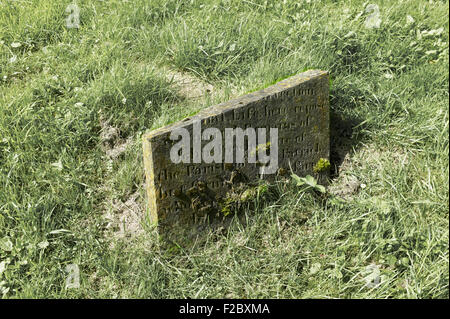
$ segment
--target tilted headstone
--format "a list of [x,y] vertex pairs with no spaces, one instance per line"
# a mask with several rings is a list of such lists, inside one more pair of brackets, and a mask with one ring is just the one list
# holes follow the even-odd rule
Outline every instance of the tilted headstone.
[[150,217],[151,222],[158,225],[163,233],[174,229],[195,230],[195,225],[203,218],[221,211],[223,200],[236,184],[252,184],[262,179],[272,181],[281,175],[288,176],[292,172],[300,176],[313,175],[322,180],[325,174],[317,174],[317,164],[329,160],[329,81],[327,71],[312,70],[291,77],[266,88],[208,108],[201,111],[196,115],[165,127],[147,133],[143,138],[144,161]]

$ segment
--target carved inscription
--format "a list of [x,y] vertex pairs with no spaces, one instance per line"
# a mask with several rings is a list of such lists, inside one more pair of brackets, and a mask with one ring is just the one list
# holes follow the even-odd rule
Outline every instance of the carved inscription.
[[[258,138],[255,149],[251,143],[255,137],[251,134],[244,135],[243,141],[226,140],[228,129],[241,129],[247,133],[254,129],[256,135],[264,131],[268,139],[270,130],[277,129],[277,163],[279,168],[288,172],[292,171],[300,176],[313,173],[313,168],[320,158],[329,159],[329,87],[328,72],[311,70],[289,78],[267,88],[209,108],[190,118],[146,134],[143,139],[144,161],[150,214],[152,222],[170,228],[177,225],[188,225],[194,221],[201,210],[214,209],[236,180],[244,180],[250,182],[262,179],[274,180],[279,173],[261,174],[261,163],[249,161],[262,145]],[[202,150],[204,155],[218,155],[205,147],[211,141],[204,138],[199,141],[190,143],[189,163],[173,163],[170,155],[171,149],[178,141],[170,139],[171,131],[182,128],[187,130],[192,140],[194,125],[201,125],[201,129],[215,128],[219,130],[222,139],[221,148],[221,156],[214,157],[217,161],[206,162],[200,159]],[[243,158],[236,158],[236,144],[243,143],[244,154]],[[267,149],[271,148],[274,144],[267,143]],[[200,200],[203,204],[198,206],[196,200]]]

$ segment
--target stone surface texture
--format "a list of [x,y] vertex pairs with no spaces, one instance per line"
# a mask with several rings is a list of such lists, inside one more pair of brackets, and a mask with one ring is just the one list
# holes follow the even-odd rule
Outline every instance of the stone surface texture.
[[[166,231],[177,228],[194,230],[198,224],[213,212],[220,211],[221,202],[236,182],[257,183],[261,178],[272,181],[281,175],[289,176],[291,171],[300,176],[313,175],[321,180],[325,180],[324,175],[313,172],[313,167],[321,158],[329,159],[330,148],[329,113],[329,80],[327,71],[311,70],[286,79],[266,88],[205,109],[191,117],[145,134],[143,138],[143,148],[150,221]],[[278,173],[261,176],[258,163],[191,163],[172,163],[170,156],[170,148],[178,142],[170,139],[171,132],[178,128],[185,128],[190,132],[192,149],[193,121],[200,121],[202,131],[211,127],[220,129],[224,140],[226,128],[266,128],[268,141],[270,128],[278,128]],[[210,141],[202,141],[202,147]]]

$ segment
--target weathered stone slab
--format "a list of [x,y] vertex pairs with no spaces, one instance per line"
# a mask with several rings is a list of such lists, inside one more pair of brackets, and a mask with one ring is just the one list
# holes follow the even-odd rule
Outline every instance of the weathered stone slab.
[[[203,217],[220,209],[221,201],[236,183],[252,183],[262,179],[273,180],[280,175],[289,175],[291,170],[299,176],[312,175],[321,178],[313,169],[320,159],[329,159],[329,84],[328,73],[324,71],[311,70],[289,78],[262,90],[205,109],[196,115],[165,127],[147,133],[143,139],[144,164],[147,182],[147,190],[151,222],[157,224],[166,231],[178,226],[184,229],[192,227]],[[201,133],[209,128],[217,128],[220,132],[222,156],[214,157],[217,162],[205,163],[206,154],[219,155],[218,148],[212,152],[204,151],[210,140],[193,140],[199,129]],[[188,163],[174,163],[170,153],[180,140],[171,140],[171,133],[186,129],[190,137],[189,151],[183,159],[188,159]],[[250,134],[245,138],[245,142],[241,147],[237,140],[231,145],[230,140],[226,141],[230,129],[254,128],[258,138],[256,148]],[[244,163],[236,163],[235,153],[244,148]],[[270,154],[271,163],[261,164],[259,153]],[[258,129],[266,129],[267,143],[261,138]],[[276,130],[278,137],[269,140],[269,135]],[[273,164],[278,164],[275,170],[267,168]],[[259,159],[254,162],[254,155]],[[182,153],[179,149],[178,156]]]

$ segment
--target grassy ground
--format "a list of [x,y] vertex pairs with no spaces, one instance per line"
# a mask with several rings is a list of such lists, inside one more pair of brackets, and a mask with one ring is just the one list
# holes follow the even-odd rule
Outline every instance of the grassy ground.
[[[35,0],[25,1],[0,1],[0,297],[35,297],[164,298],[168,297],[311,298],[449,298],[449,188],[448,1],[378,1],[380,28],[367,27],[376,11],[362,1],[234,1],[230,0],[194,1],[118,1],[77,1],[80,11],[80,28],[66,28],[68,1]],[[276,197],[255,202],[252,209],[240,209],[248,224],[233,223],[229,230],[207,234],[206,242],[187,249],[158,250],[153,229],[116,237],[116,228],[106,216],[123,214],[131,196],[139,212],[145,204],[141,135],[148,129],[158,127],[241,93],[247,92],[308,68],[328,69],[332,77],[333,162],[336,173],[328,196],[320,197],[288,185],[276,185]],[[214,85],[214,93],[203,99],[187,99],[167,75],[166,69],[181,71]],[[67,264],[78,264],[82,282],[79,289],[65,289]],[[105,149],[121,146],[124,151],[109,157]],[[103,135],[110,133],[107,147]]]

